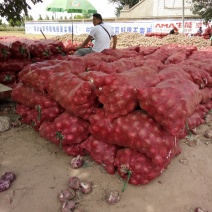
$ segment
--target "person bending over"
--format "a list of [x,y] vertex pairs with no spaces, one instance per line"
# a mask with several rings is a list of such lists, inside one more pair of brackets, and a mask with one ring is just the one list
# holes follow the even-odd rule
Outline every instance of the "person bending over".
[[[97,13],[96,13],[94,14],[93,15],[93,22],[94,26],[91,30],[88,36],[84,41],[82,44],[77,47],[77,52],[76,50],[75,55],[83,56],[90,53],[95,52],[101,52],[105,49],[109,49],[110,48],[110,44],[111,38],[113,39],[112,46],[113,49],[116,49],[117,41],[117,37],[112,27],[108,24],[103,23],[103,20],[101,15]],[[83,48],[91,41],[93,41],[94,44],[93,47],[89,48]]]

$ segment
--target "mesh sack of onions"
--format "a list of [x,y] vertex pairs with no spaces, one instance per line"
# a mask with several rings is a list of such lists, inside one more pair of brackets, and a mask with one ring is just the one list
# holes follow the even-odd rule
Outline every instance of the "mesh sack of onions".
[[162,82],[158,84],[153,88],[146,88],[138,90],[138,96],[140,107],[144,110],[160,124],[161,124],[166,131],[172,135],[178,136],[181,130],[185,130],[186,119],[193,114],[196,108],[201,101],[202,97],[199,89],[197,85],[190,81],[185,79],[171,79]]
[[42,108],[38,106],[34,109],[31,109],[31,110],[27,112],[26,116],[23,116],[23,121],[26,120],[27,120],[27,124],[28,122],[34,129],[38,131],[39,129],[39,128],[44,121],[54,121],[58,116],[64,112],[64,109],[59,106],[50,107],[46,108]]
[[19,72],[26,66],[32,62],[30,60],[20,59],[16,59],[10,58],[9,60],[3,61],[0,62],[0,72],[11,71],[15,73],[15,72]]
[[6,45],[5,46],[3,41],[0,41],[0,60],[9,60],[7,59],[11,58],[12,53],[11,52],[10,48]]
[[[167,167],[168,163],[166,163],[162,166],[158,166],[153,163],[152,162],[146,155],[128,148],[124,148],[119,150],[118,151],[115,160],[115,166],[117,167],[118,173],[123,179],[128,180],[128,183],[135,185],[144,184],[146,184],[160,175],[165,168]],[[179,150],[178,155],[180,152]]]
[[81,144],[73,144],[69,145],[63,145],[62,148],[65,153],[69,155],[74,156],[74,157],[79,155],[81,156],[85,156],[86,154],[84,150],[81,146]]
[[122,58],[126,58],[135,57],[139,55],[140,54],[136,51],[133,51],[133,50],[129,48],[128,50],[128,48],[120,49],[114,49],[110,48],[112,49],[106,49],[102,51],[103,54],[110,55],[116,57],[118,59]]
[[189,73],[185,72],[184,70],[179,67],[173,66],[167,66],[158,73],[158,76],[161,82],[166,80],[169,79],[174,79],[174,78],[178,79],[182,78],[180,79],[185,79],[189,80],[193,82],[193,80]]
[[122,115],[125,115],[134,110],[138,106],[138,102],[136,94],[136,88],[139,88],[155,86],[159,82],[159,78],[157,77],[157,73],[156,69],[149,68],[149,67],[144,66],[142,67],[137,67],[125,72],[117,74],[100,75],[96,75],[92,77],[93,82],[96,87],[96,93],[98,97],[98,100],[102,103],[105,110],[108,114],[109,118],[112,119],[116,118]]
[[48,86],[49,82],[49,78],[53,75],[53,73],[61,72],[59,73],[67,72],[75,74],[80,73],[85,71],[85,64],[81,63],[82,64],[78,64],[78,62],[72,61],[57,61],[57,63],[54,62],[56,61],[52,61],[52,65],[41,67],[33,70],[21,76],[20,80],[26,84],[30,85],[37,88],[42,91],[45,91]]
[[36,108],[34,107],[39,106],[42,108],[45,108],[59,106],[57,102],[56,102],[46,93],[44,93],[33,87],[29,86],[26,85],[22,83],[18,83],[15,88],[14,87],[11,95],[13,100],[17,102],[32,108]]
[[194,83],[198,85],[200,88],[209,87],[210,85],[209,83],[211,82],[211,87],[212,85],[212,78],[209,73],[204,70],[200,68],[194,67],[190,65],[187,65],[183,63],[181,63],[179,67],[180,68],[182,69],[189,74],[192,78]]
[[134,111],[125,116],[122,116],[110,122],[103,109],[99,109],[95,115],[90,118],[90,131],[92,135],[99,139],[103,140],[106,138],[105,142],[123,147],[128,147],[132,149],[140,152],[144,154],[155,164],[159,166],[162,166],[172,159],[176,154],[176,149],[178,149],[178,139],[175,137],[170,135],[157,123],[148,115],[139,110]]
[[92,83],[84,81],[75,75],[71,73],[54,73],[49,79],[48,86],[47,90],[50,96],[64,108],[69,112],[73,114],[82,118],[87,119],[91,116],[90,115],[94,114],[99,104],[95,91],[95,87]]
[[86,121],[81,118],[80,118],[65,111],[65,112],[56,118],[52,123],[50,122],[44,122],[41,126],[39,130],[40,135],[48,140],[61,146],[64,145],[70,145],[80,143],[88,137],[89,133],[88,126],[89,128],[89,122]]
[[169,55],[165,53],[162,49],[157,49],[156,51],[151,54],[144,56],[144,59],[153,59],[161,61],[163,63],[166,61],[169,56]]
[[205,59],[201,57],[202,58],[198,60],[188,59],[190,60],[186,60],[182,63],[188,65],[189,65],[196,68],[202,69],[209,73],[210,76],[212,76],[212,63],[211,59],[207,59],[207,58]]
[[206,103],[212,99],[212,88],[211,87],[209,88],[206,87],[206,88],[200,90],[202,97],[201,103],[204,103],[202,104]]
[[88,154],[93,158],[93,160],[99,164],[103,165],[103,166],[109,174],[115,174],[115,170],[116,170],[114,163],[117,151],[121,148],[113,144],[109,144],[104,141],[105,140],[100,140],[91,135],[86,140],[81,143],[81,148],[85,149]]
[[109,62],[103,62],[99,63],[90,70],[92,70],[99,71],[110,74],[115,73],[119,73],[123,72],[140,65],[139,62],[144,60],[142,56],[140,56],[138,57],[133,58],[133,60],[130,58],[122,58],[116,61],[108,63]]

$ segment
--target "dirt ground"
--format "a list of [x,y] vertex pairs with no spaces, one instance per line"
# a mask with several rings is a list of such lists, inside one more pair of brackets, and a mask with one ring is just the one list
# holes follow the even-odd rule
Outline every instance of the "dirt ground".
[[[66,154],[56,145],[40,137],[38,133],[29,126],[25,125],[14,127],[7,131],[0,133],[0,175],[2,175],[7,171],[11,171],[15,173],[17,177],[8,190],[0,193],[0,212],[57,212],[61,211],[61,204],[58,199],[58,195],[60,191],[68,187],[68,181],[70,177],[75,176],[82,180],[91,181],[93,184],[93,191],[89,194],[79,194],[77,207],[85,212],[143,212],[194,212],[196,207],[202,207],[208,210],[208,212],[212,211],[212,140],[204,137],[204,132],[208,129],[212,129],[212,121],[208,124],[203,124],[197,128],[198,135],[194,135],[190,136],[186,139],[181,140],[182,153],[172,160],[169,166],[162,172],[161,176],[155,179],[147,185],[134,186],[129,184],[123,193],[122,190],[124,183],[118,176],[118,174],[112,175],[107,174],[102,167],[94,162],[88,156],[84,157],[88,166],[73,170],[70,166],[71,157]],[[14,102],[0,102],[0,115],[4,115],[11,117],[13,122],[17,118],[14,112]],[[104,200],[105,192],[111,189],[119,191],[121,198],[120,202],[114,205],[110,205]]]

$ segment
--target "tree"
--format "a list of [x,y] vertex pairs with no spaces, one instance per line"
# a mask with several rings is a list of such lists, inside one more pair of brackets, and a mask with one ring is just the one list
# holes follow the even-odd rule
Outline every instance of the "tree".
[[50,19],[48,15],[46,15],[45,20],[49,20]]
[[206,23],[212,19],[212,1],[210,0],[188,0],[189,3],[191,3],[191,10],[193,14],[198,15],[204,20],[205,20]]
[[129,9],[130,8],[137,4],[140,0],[109,0],[110,3],[114,3],[118,6],[114,7],[116,8],[115,15],[118,16],[120,15],[120,10],[121,10],[123,9],[125,5],[129,5]]
[[9,21],[9,25],[10,27],[14,27],[15,25],[15,23],[13,19],[10,19]]
[[41,15],[40,13],[39,16],[38,20],[43,20],[42,16]]
[[[31,7],[27,2],[27,0],[4,0],[3,3],[0,3],[0,16],[6,18],[6,19],[9,23],[9,20],[17,21],[17,20],[21,21],[22,19],[22,15],[20,14],[24,13],[27,17],[28,15],[28,10],[32,9],[31,8]],[[30,0],[34,5],[40,2],[43,2],[43,0]]]

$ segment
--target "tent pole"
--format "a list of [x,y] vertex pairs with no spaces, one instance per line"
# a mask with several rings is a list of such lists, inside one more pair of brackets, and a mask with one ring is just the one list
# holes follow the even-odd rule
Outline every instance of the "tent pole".
[[71,13],[72,21],[72,45],[73,43],[73,13]]

